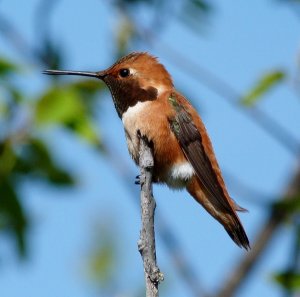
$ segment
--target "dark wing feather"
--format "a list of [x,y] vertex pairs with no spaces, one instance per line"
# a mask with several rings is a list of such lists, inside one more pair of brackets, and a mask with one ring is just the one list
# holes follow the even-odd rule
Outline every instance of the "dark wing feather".
[[177,100],[176,95],[171,94],[169,101],[175,111],[175,115],[169,119],[172,130],[176,136],[179,143],[186,157],[193,167],[206,195],[206,196],[217,212],[220,212],[222,215],[215,217],[224,227],[230,236],[239,246],[243,246],[245,249],[249,249],[249,241],[235,210],[243,210],[235,204],[224,190],[212,165],[213,160],[211,160],[204,147],[202,136],[186,108]]
[[202,138],[200,133],[195,125],[192,120],[188,112],[183,108],[178,109],[176,114],[175,119],[171,120],[171,125],[172,129],[175,134],[182,149],[187,158],[193,167],[197,176],[202,184],[206,192],[213,203],[218,208],[231,212],[233,210],[226,197],[224,194],[223,190],[218,181],[216,174],[213,169],[210,161],[204,149],[202,142]]

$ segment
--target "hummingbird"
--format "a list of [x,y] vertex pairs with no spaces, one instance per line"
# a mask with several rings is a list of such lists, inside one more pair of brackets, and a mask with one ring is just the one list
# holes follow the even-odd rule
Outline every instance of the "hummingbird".
[[186,189],[191,196],[211,215],[222,225],[235,243],[239,246],[248,250],[250,246],[246,233],[236,211],[247,211],[234,202],[229,195],[209,137],[205,127],[198,113],[188,100],[175,89],[171,75],[157,58],[146,52],[133,52],[123,57],[111,66],[105,70],[94,72],[85,71],[47,70],[42,73],[50,75],[75,75],[93,77],[101,80],[109,87],[117,113],[123,124],[129,153],[137,165],[139,161],[139,142],[141,136],[146,138],[152,145],[154,161],[153,174],[153,182],[163,184],[173,189]]

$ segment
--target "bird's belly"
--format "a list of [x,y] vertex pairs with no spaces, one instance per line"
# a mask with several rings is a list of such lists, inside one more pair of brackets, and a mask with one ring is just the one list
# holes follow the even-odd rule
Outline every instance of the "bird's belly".
[[188,162],[181,149],[175,136],[171,130],[169,124],[167,117],[162,114],[160,108],[157,112],[149,113],[149,107],[151,103],[147,102],[139,102],[134,106],[130,107],[122,116],[122,121],[124,125],[127,144],[129,153],[137,165],[139,161],[139,148],[140,142],[138,132],[142,135],[146,136],[153,144],[154,161],[153,180],[155,182],[167,184],[170,188],[179,189],[186,186],[194,174],[194,170],[190,163]]
[[[153,142],[154,154],[154,174],[153,176],[154,182],[165,183],[169,187],[175,189],[180,189],[185,187],[191,179],[194,176],[195,172],[192,166],[185,158],[180,150],[178,154],[182,158],[175,157],[177,158],[172,158],[172,143],[167,141],[164,146],[164,151],[160,150],[161,143],[158,143],[155,138],[149,139]],[[137,134],[137,130],[132,133],[128,132],[125,128],[126,139],[129,153],[138,166],[139,160],[139,138]]]

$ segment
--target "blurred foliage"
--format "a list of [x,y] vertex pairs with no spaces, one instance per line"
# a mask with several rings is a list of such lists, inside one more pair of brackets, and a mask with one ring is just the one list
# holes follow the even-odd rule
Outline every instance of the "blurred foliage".
[[285,289],[289,292],[298,292],[300,289],[300,273],[296,273],[292,271],[284,271],[286,272],[279,273],[275,275],[274,276],[274,280]]
[[286,197],[273,204],[273,209],[279,216],[283,216],[288,225],[292,231],[292,235],[293,239],[290,252],[287,259],[290,263],[285,271],[278,273],[274,274],[273,279],[279,285],[287,292],[289,296],[293,296],[294,293],[300,292],[300,193],[299,193],[291,197]]
[[[125,54],[133,43],[144,42],[144,39],[151,39],[150,35],[162,33],[165,25],[173,19],[175,18],[179,20],[190,29],[197,33],[203,32],[201,31],[207,21],[210,14],[213,9],[211,2],[206,0],[186,0],[175,2],[168,0],[163,1],[157,0],[115,0],[113,2],[119,14],[115,27],[118,29],[115,31],[116,47],[116,56],[119,57]],[[139,9],[147,9],[148,15],[152,15],[151,19],[141,23],[140,14],[136,12]]]
[[299,194],[292,197],[288,197],[275,202],[273,205],[273,210],[282,213],[280,214],[285,214],[289,220],[293,215],[299,215],[300,211],[300,192]]
[[92,118],[95,103],[94,99],[104,87],[99,82],[89,81],[78,81],[67,84],[60,84],[55,80],[42,93],[38,98],[27,98],[27,94],[15,83],[15,78],[20,72],[23,67],[3,57],[0,57],[0,79],[1,83],[0,92],[0,191],[0,230],[14,238],[20,256],[26,256],[27,242],[26,235],[30,220],[24,209],[22,195],[19,189],[25,179],[29,179],[33,182],[42,181],[52,186],[71,186],[75,183],[72,175],[57,164],[47,142],[43,138],[43,132],[47,126],[53,125],[65,128],[97,148],[102,149],[102,143]]
[[199,0],[192,0],[190,1],[184,1],[184,3],[179,16],[182,21],[186,25],[191,29],[196,32],[202,31],[202,28],[207,21],[207,17],[211,14],[212,10],[212,6],[210,2]]
[[6,76],[15,72],[20,68],[17,67],[19,66],[15,64],[2,57],[0,57],[0,76],[2,77]]
[[116,241],[115,233],[112,233],[112,229],[116,230],[116,228],[111,228],[111,224],[107,224],[107,221],[97,225],[93,233],[94,233],[92,247],[88,254],[88,259],[87,266],[90,277],[95,283],[95,284],[103,289],[112,289],[112,285],[115,281],[116,270],[118,266],[117,256],[117,252],[116,248],[118,245]]
[[72,177],[66,172],[54,163],[46,145],[42,140],[28,137],[25,141],[25,137],[21,142],[14,141],[9,134],[7,138],[0,142],[0,226],[1,230],[9,233],[15,238],[20,256],[24,256],[26,252],[26,229],[28,225],[28,219],[23,207],[21,196],[18,189],[23,179],[32,178],[42,180],[55,185],[69,185],[73,183]]
[[283,81],[286,77],[286,73],[280,70],[276,70],[271,72],[267,73],[261,77],[251,90],[241,99],[242,104],[246,106],[251,106],[253,105],[259,100],[274,87]]
[[42,43],[40,44],[40,48],[38,49],[37,54],[39,57],[40,61],[50,69],[58,69],[61,67],[63,60],[63,52],[61,46],[56,44],[52,41],[46,37]]
[[69,129],[93,145],[97,146],[98,148],[102,148],[101,140],[97,131],[98,130],[91,117],[91,113],[93,112],[92,104],[88,103],[97,92],[103,90],[103,84],[98,81],[87,80],[57,86],[55,85],[44,92],[37,101],[35,112],[35,123],[42,125],[60,125]]
[[[63,44],[55,42],[48,33],[49,19],[59,1],[50,4],[46,1],[41,1],[37,8],[36,22],[34,24],[37,31],[38,46],[29,47],[27,43],[22,44],[23,39],[15,40],[19,37],[18,30],[5,19],[5,25],[0,30],[10,30],[4,33],[12,34],[12,44],[16,46],[23,46],[20,52],[24,52],[24,66],[0,56],[0,159],[1,163],[0,170],[1,177],[0,184],[1,200],[3,201],[0,206],[0,229],[15,238],[20,255],[25,255],[27,245],[26,234],[29,219],[22,204],[22,193],[18,192],[24,178],[31,178],[32,182],[36,180],[41,180],[53,186],[70,186],[74,184],[74,179],[71,174],[63,169],[55,162],[48,144],[43,138],[44,132],[49,126],[53,126],[68,130],[103,152],[102,140],[99,134],[99,129],[93,121],[93,117],[95,110],[95,99],[103,89],[104,85],[95,80],[79,80],[68,83],[62,83],[59,77],[48,77],[49,84],[40,95],[34,98],[25,93],[23,89],[15,84],[15,78],[21,74],[26,65],[33,56],[37,65],[43,65],[43,69],[62,69],[64,64]],[[155,12],[160,8],[161,18],[154,12],[153,22],[161,20],[157,23],[161,29],[161,21],[167,20],[163,15],[178,17],[177,13],[187,21],[191,20],[190,25],[194,26],[202,17],[210,12],[211,6],[208,1],[200,0],[184,0],[177,11],[170,8],[171,1],[146,0],[116,0],[111,3],[119,12],[121,16],[118,20],[119,24],[116,34],[116,46],[118,55],[124,54],[132,42],[138,39],[139,21],[135,12],[137,7],[149,9]],[[97,261],[98,265],[104,265],[102,260]]]
[[[93,225],[90,246],[87,255],[86,267],[87,267],[88,278],[101,296],[121,296],[141,297],[146,295],[145,288],[143,281],[135,282],[131,289],[129,287],[130,293],[120,293],[120,267],[122,263],[122,259],[119,259],[119,249],[124,247],[123,246],[120,241],[120,234],[117,233],[119,229],[114,225],[115,220],[107,214],[103,217],[96,219],[96,224]],[[161,289],[166,292],[168,288],[165,282],[164,285]],[[123,274],[121,278],[123,278]]]
[[20,256],[24,256],[26,251],[26,246],[25,233],[27,226],[27,219],[19,200],[18,196],[14,189],[15,187],[12,180],[8,179],[5,179],[5,177],[1,176],[0,187],[0,231],[8,233],[14,237],[18,251]]
[[116,34],[116,43],[118,51],[118,56],[123,56],[126,52],[129,46],[129,43],[131,39],[135,36],[137,32],[136,31],[134,25],[131,20],[123,15],[120,19],[119,22],[118,27],[119,27]]

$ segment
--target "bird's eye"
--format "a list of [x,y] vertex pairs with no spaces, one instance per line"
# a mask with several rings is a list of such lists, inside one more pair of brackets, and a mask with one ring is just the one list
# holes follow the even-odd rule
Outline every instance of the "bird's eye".
[[125,68],[123,70],[122,68],[119,72],[119,74],[121,77],[125,77],[129,76],[130,72],[129,69]]

